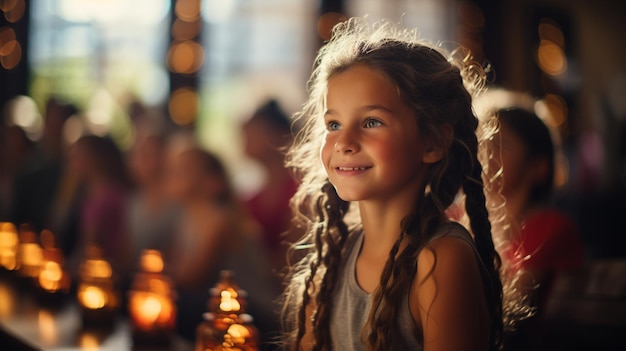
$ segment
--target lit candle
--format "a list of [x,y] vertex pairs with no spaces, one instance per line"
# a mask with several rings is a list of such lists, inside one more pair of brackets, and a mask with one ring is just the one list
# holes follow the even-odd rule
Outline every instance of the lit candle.
[[196,350],[229,350],[254,351],[258,350],[258,333],[256,329],[252,324],[252,317],[244,312],[245,303],[243,291],[238,289],[237,285],[234,283],[233,272],[224,270],[221,274],[221,280],[211,291],[211,296],[208,303],[211,312],[204,314],[205,320],[196,328]]
[[54,235],[49,230],[43,230],[40,237],[43,248],[43,258],[38,277],[39,286],[47,293],[68,292],[70,287],[70,282],[68,273],[64,271],[63,266],[64,257],[60,249],[54,247]]
[[96,247],[91,247],[88,251],[87,257],[81,265],[80,274],[81,280],[77,292],[77,297],[83,313],[83,325],[106,326],[112,326],[115,314],[119,304],[118,297],[114,289],[113,278],[113,273],[109,262],[102,258],[100,249]]
[[80,302],[84,307],[88,309],[95,310],[105,307],[107,300],[107,294],[100,287],[88,285],[80,285],[78,292],[78,298]]
[[142,253],[140,264],[140,272],[135,275],[132,289],[129,293],[129,312],[133,329],[133,344],[162,344],[170,342],[170,335],[174,328],[176,314],[176,310],[173,300],[175,295],[170,279],[162,273],[164,266],[160,252],[153,250],[147,250]]
[[20,227],[20,232],[19,234],[21,243],[19,247],[20,272],[23,276],[31,278],[37,278],[43,259],[43,254],[42,249],[37,242],[37,235],[27,226],[25,225]]
[[0,266],[1,266],[8,270],[14,270],[18,268],[17,255],[19,243],[17,232],[15,227],[12,223],[6,222],[0,222]]

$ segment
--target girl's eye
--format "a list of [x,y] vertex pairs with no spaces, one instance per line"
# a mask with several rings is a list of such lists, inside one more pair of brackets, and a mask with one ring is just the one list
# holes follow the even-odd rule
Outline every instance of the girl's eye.
[[337,122],[335,121],[331,121],[327,123],[327,129],[331,131],[340,129],[341,125]]
[[364,126],[367,128],[373,128],[383,125],[381,124],[383,123],[378,120],[372,118],[368,118],[365,122]]

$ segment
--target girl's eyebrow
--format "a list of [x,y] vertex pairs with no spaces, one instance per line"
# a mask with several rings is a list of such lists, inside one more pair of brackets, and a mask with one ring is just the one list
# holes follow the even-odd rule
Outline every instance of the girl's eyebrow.
[[[369,112],[378,110],[389,113],[393,113],[393,111],[387,107],[382,105],[366,105],[360,109],[364,112]],[[332,109],[328,109],[324,114],[324,116],[332,115],[336,114],[336,111]]]
[[365,112],[368,112],[376,110],[382,110],[383,112],[392,113],[393,111],[387,107],[382,105],[369,105],[365,106],[361,109]]

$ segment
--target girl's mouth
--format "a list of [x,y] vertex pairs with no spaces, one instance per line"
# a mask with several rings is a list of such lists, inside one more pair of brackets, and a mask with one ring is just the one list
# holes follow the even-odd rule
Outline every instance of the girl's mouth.
[[342,171],[363,171],[368,169],[371,167],[336,167],[337,170]]

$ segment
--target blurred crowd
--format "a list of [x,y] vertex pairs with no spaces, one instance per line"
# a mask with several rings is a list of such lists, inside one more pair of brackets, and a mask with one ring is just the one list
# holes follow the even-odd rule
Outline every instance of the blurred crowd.
[[[97,245],[111,262],[123,292],[128,289],[142,251],[148,249],[160,250],[164,258],[166,270],[176,285],[178,314],[176,324],[178,334],[191,340],[206,308],[209,288],[215,285],[222,270],[234,271],[238,284],[248,292],[249,309],[265,342],[278,336],[278,314],[282,275],[285,271],[288,245],[300,236],[293,225],[289,202],[298,185],[295,175],[285,168],[285,151],[293,139],[292,123],[276,100],[268,100],[240,124],[245,155],[259,164],[265,172],[265,181],[256,193],[244,198],[234,187],[233,180],[222,157],[198,144],[192,130],[169,128],[146,109],[136,104],[129,107],[134,137],[132,145],[123,151],[111,137],[86,134],[69,143],[64,135],[66,122],[81,111],[52,97],[45,105],[43,133],[34,141],[26,130],[9,122],[14,116],[4,116],[0,129],[0,220],[29,225],[36,233],[48,228],[56,235],[57,245],[65,255],[68,269],[75,275],[88,247]],[[528,295],[532,317],[524,319],[509,340],[509,350],[538,349],[542,336],[542,319],[556,278],[564,272],[581,270],[587,258],[577,223],[555,207],[554,193],[559,171],[559,144],[553,130],[530,107],[514,104],[510,106],[494,106],[483,113],[497,120],[497,131],[484,147],[488,176],[493,182],[491,190],[504,197],[502,210],[508,222],[506,244],[500,248],[500,253],[519,291]]]
[[0,220],[29,225],[36,232],[49,228],[57,237],[57,245],[64,252],[69,270],[75,275],[88,246],[97,245],[111,262],[122,289],[128,288],[142,251],[148,249],[158,249],[164,257],[166,270],[174,280],[178,296],[178,333],[191,340],[206,308],[209,288],[216,285],[221,270],[233,270],[238,284],[248,292],[249,311],[267,341],[278,328],[276,301],[281,291],[280,276],[284,267],[290,221],[289,201],[297,186],[294,176],[284,168],[284,149],[291,141],[291,122],[276,100],[270,100],[251,115],[241,127],[246,155],[259,163],[267,173],[265,184],[252,197],[242,198],[234,188],[232,179],[223,160],[216,154],[199,145],[192,131],[168,128],[145,109],[134,107],[129,113],[132,117],[135,138],[130,148],[124,151],[108,136],[84,135],[69,144],[64,137],[64,123],[79,112],[75,107],[52,98],[45,105],[43,134],[37,141],[31,140],[24,129],[10,122],[9,116],[4,116],[0,134]]

